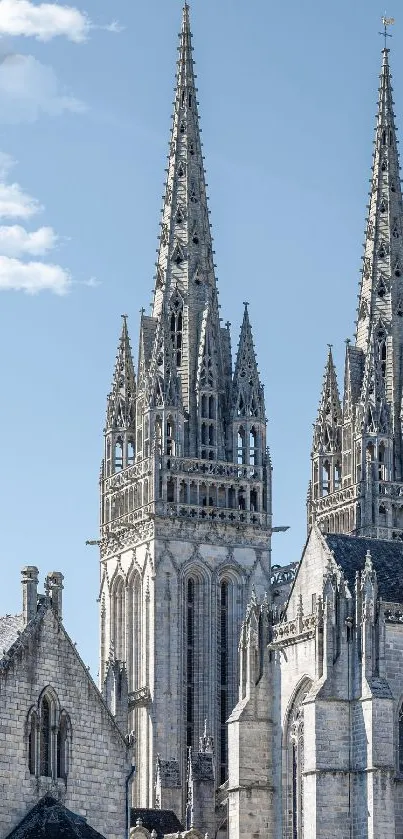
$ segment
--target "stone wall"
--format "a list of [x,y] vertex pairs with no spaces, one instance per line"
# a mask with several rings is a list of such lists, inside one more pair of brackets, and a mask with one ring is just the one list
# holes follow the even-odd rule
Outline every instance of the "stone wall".
[[[86,668],[51,608],[47,608],[42,619],[35,618],[23,633],[18,648],[0,670],[0,839],[6,836],[47,791],[61,800],[67,808],[85,817],[89,824],[108,839],[122,839],[125,823],[125,779],[129,770],[129,760],[124,738],[116,726]],[[49,685],[56,695],[61,710],[65,710],[71,720],[72,736],[67,780],[42,777],[38,778],[30,774],[28,762],[28,715],[32,706],[37,706],[40,695]]]

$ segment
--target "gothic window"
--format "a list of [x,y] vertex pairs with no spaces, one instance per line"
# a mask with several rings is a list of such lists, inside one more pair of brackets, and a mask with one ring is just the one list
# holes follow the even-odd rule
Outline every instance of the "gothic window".
[[38,725],[38,719],[35,711],[31,713],[28,724],[28,762],[29,770],[31,775],[36,775],[36,760]]
[[379,525],[385,527],[387,523],[387,516],[386,509],[385,505],[381,504],[379,507]]
[[192,182],[190,186],[190,192],[189,196],[192,203],[197,203],[198,199],[196,186],[194,182]]
[[170,478],[167,482],[167,502],[169,503],[173,503],[175,499],[174,498],[174,491],[175,487],[174,480]]
[[383,298],[385,295],[387,290],[386,287],[384,280],[381,276],[380,278],[377,287],[377,293],[380,298]]
[[309,685],[306,681],[300,688],[295,698],[287,719],[284,736],[284,766],[285,794],[284,798],[285,810],[285,822],[287,839],[304,839],[304,742],[305,738],[304,725],[304,707],[303,703],[309,689]]
[[137,571],[131,576],[128,589],[129,624],[131,628],[128,637],[128,674],[130,681],[130,689],[134,691],[141,687],[141,634],[142,630],[141,617],[141,578]]
[[173,420],[169,418],[166,424],[166,455],[171,456],[175,454],[175,428]]
[[401,270],[399,260],[397,260],[394,269],[394,273],[396,277],[400,277],[401,275]]
[[112,637],[114,644],[117,659],[121,661],[125,660],[124,641],[125,643],[125,588],[123,579],[120,575],[116,580],[112,592],[112,627],[113,633]]
[[183,323],[183,301],[179,294],[176,292],[171,299],[170,304],[170,313],[171,311],[170,322],[171,338],[177,367],[181,367],[182,357]]
[[192,104],[192,94],[190,93],[189,92],[188,101],[189,108],[191,108]]
[[336,490],[340,489],[341,485],[341,464],[337,461],[335,465],[334,476],[334,480],[335,490]]
[[249,461],[251,465],[257,465],[258,459],[258,444],[257,431],[253,426],[250,431],[249,438]]
[[68,767],[69,749],[69,731],[70,727],[67,715],[64,712],[60,717],[60,721],[58,730],[56,734],[56,748],[57,778],[67,778],[69,766]]
[[390,186],[390,191],[393,193],[397,192],[396,191],[396,187],[394,181],[391,181]]
[[52,731],[51,710],[51,703],[47,696],[45,695],[42,700],[40,712],[40,776],[49,777],[52,775],[52,765],[51,761],[52,757],[51,738]]
[[209,398],[209,418],[215,420],[216,418],[216,400],[214,396],[210,395]]
[[329,494],[331,490],[330,483],[330,465],[329,461],[324,461],[322,468],[322,495],[324,496]]
[[387,142],[387,137],[386,130],[383,130],[382,133],[382,145],[385,146]]
[[219,644],[220,666],[220,784],[224,783],[227,777],[227,727],[226,722],[228,718],[230,711],[228,700],[229,676],[228,648],[229,622],[229,585],[227,581],[223,581],[220,586],[220,622],[219,629],[220,633]]
[[43,777],[67,779],[69,768],[69,753],[71,738],[71,726],[69,718],[65,711],[60,712],[58,699],[52,688],[48,687],[42,694],[38,701],[36,708],[32,708],[29,714],[27,724],[28,744],[28,766],[30,774],[34,776],[38,774]]
[[189,144],[189,153],[192,157],[194,154],[194,144],[195,143],[191,142]]
[[115,467],[115,471],[119,471],[123,469],[123,442],[120,437],[115,444],[115,461],[114,465]]
[[191,578],[186,582],[186,744],[190,748],[193,744],[194,714],[194,694],[195,672],[195,610],[196,588],[196,581]]
[[400,774],[403,774],[403,705],[401,705],[398,718],[398,770]]
[[127,456],[128,466],[130,466],[134,464],[135,456],[135,447],[134,440],[130,439],[128,442],[128,454]]
[[383,158],[381,166],[381,171],[383,172],[387,171],[388,166],[386,158]]
[[382,441],[379,446],[378,457],[378,480],[386,480],[385,469],[386,469],[385,464],[385,445]]
[[379,328],[377,334],[378,349],[379,359],[381,367],[382,376],[385,378],[386,372],[386,361],[387,355],[386,338],[386,334],[383,328]]
[[185,167],[184,163],[181,162],[179,165],[178,170],[178,177],[183,177],[185,174]]
[[246,439],[244,427],[240,427],[238,431],[237,438],[237,460],[238,464],[246,464]]
[[185,120],[182,120],[180,126],[180,133],[183,134],[186,132],[186,124]]
[[381,213],[385,213],[387,209],[387,200],[384,198],[383,197],[380,203],[380,211]]

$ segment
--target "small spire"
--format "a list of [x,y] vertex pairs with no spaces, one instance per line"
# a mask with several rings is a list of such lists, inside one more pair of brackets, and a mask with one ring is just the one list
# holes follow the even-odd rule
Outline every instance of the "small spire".
[[332,350],[332,345],[328,343],[328,355],[324,373],[322,390],[316,422],[314,424],[313,447],[314,453],[320,450],[331,452],[341,452],[341,436],[342,414],[336,371],[333,359]]
[[122,316],[122,327],[111,390],[107,402],[107,417],[106,422],[107,428],[113,428],[127,430],[135,426],[135,407],[136,385],[135,375],[127,322],[127,314]]
[[233,380],[233,406],[234,414],[238,417],[254,417],[265,422],[265,407],[263,387],[260,381],[255,352],[252,330],[249,317],[248,303],[244,302],[244,311]]

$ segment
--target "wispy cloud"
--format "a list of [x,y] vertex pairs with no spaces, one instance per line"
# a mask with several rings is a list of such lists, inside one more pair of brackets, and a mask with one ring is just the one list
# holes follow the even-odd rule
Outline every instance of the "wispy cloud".
[[[44,257],[57,246],[59,240],[53,228],[49,226],[43,226],[31,232],[22,224],[4,224],[0,224],[0,291],[5,290],[23,291],[29,294],[35,294],[42,291],[51,291],[58,295],[66,294],[71,288],[73,281],[69,271],[56,264],[47,263],[43,259],[26,261],[26,257]],[[25,191],[18,183],[7,183],[10,171],[15,162],[9,155],[0,151],[0,217],[2,221],[9,219],[27,222],[43,209],[39,202]]]
[[22,262],[21,260],[0,255],[0,290],[6,290],[23,291],[29,294],[34,294],[44,291],[50,291],[58,295],[64,295],[70,290],[71,282],[70,273],[58,265],[50,264],[39,261]]
[[86,14],[73,7],[60,5],[55,3],[42,3],[35,5],[29,0],[0,0],[0,34],[14,36],[31,36],[43,41],[49,40],[56,36],[64,36],[77,43],[85,41],[88,36],[91,26],[90,20]]
[[95,28],[102,28],[115,33],[120,32],[122,28],[116,20],[105,26],[99,26],[93,23],[87,14],[74,7],[55,3],[41,3],[37,6],[30,0],[0,0],[0,35],[33,37],[42,41],[47,41],[57,36],[63,36],[76,43],[81,43],[87,39],[91,30]]
[[56,116],[66,111],[81,113],[86,109],[84,103],[62,90],[52,67],[43,64],[31,55],[14,55],[5,57],[0,65],[0,123],[17,124],[21,122],[34,122],[43,113]]
[[58,238],[52,227],[41,227],[35,231],[29,232],[20,225],[11,225],[9,226],[0,226],[0,255],[12,257],[17,257],[27,254],[33,256],[43,256],[57,245]]
[[41,210],[41,206],[38,201],[25,192],[18,183],[13,183],[9,184],[0,180],[0,218],[21,219],[28,219]]

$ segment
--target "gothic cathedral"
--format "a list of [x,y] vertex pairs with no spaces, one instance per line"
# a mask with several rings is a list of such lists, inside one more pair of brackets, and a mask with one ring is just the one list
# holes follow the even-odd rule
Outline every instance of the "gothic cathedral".
[[403,538],[403,461],[402,438],[403,362],[403,208],[388,52],[385,47],[383,54],[366,234],[355,341],[346,345],[343,404],[341,404],[331,349],[328,356],[319,410],[314,429],[312,456],[312,475],[308,498],[308,526],[316,521],[323,531],[387,539]]
[[253,590],[263,595],[270,583],[271,497],[271,464],[266,442],[266,420],[263,388],[259,378],[247,303],[244,312],[234,371],[232,366],[230,328],[221,324],[200,134],[188,5],[184,5],[174,107],[152,312],[141,316],[137,375],[134,370],[126,317],[123,322],[111,393],[108,398],[101,480],[101,621],[100,679],[102,683],[111,656],[126,666],[129,688],[130,725],[137,737],[135,800],[143,807],[154,807],[157,762],[162,785],[170,789],[170,806],[178,813],[184,813],[187,751],[196,748],[205,725],[214,740],[217,786],[227,779],[227,720],[238,698],[238,640],[247,603]]

